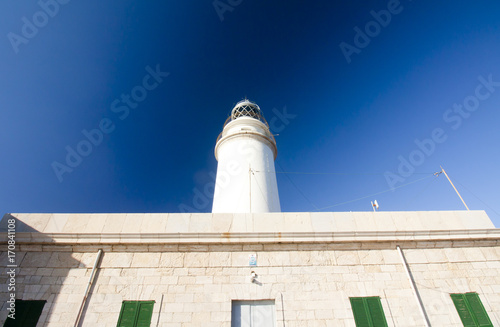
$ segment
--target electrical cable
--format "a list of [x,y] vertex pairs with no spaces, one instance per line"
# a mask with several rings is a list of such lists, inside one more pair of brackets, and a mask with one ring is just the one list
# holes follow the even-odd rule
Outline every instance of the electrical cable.
[[[267,198],[264,194],[261,187],[260,186],[257,180],[258,179],[254,177],[255,182],[257,185],[261,193],[261,194],[265,201],[268,208],[270,208],[269,204],[267,200]],[[254,171],[251,170],[251,174],[255,176]]]
[[[297,190],[302,197],[317,210],[319,210],[317,206],[307,197],[305,195],[291,179],[286,172],[285,175],[290,182]],[[276,163],[282,171],[283,170],[284,170],[277,160]]]
[[491,210],[497,215],[500,216],[500,214],[494,209],[477,196],[471,191],[461,183],[455,178],[454,179],[455,181],[470,193],[486,206]]
[[[409,205],[424,193],[429,187],[437,178],[435,178],[430,181],[430,182],[426,184],[422,190],[414,197],[407,202],[403,207],[404,208],[408,209]],[[435,175],[436,177],[439,175]]]
[[[317,172],[297,172],[273,171],[254,171],[257,172],[271,173],[282,174],[294,174],[315,175],[385,175],[385,173],[337,173]],[[413,173],[413,175],[428,175],[432,173],[430,173]]]
[[425,177],[402,185],[379,192],[362,197],[352,200],[340,203],[330,206],[324,207],[316,210],[318,211],[346,204],[358,201],[364,199],[369,198],[373,196],[385,193],[406,186],[410,185],[431,177],[435,175],[433,174],[430,175]]

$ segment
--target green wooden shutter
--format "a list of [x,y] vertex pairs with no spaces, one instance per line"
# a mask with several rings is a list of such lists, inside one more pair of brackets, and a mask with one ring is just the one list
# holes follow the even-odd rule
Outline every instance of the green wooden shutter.
[[477,322],[477,326],[482,327],[493,327],[492,323],[489,318],[485,309],[477,293],[465,293],[464,296],[467,302],[472,314]]
[[16,312],[15,313],[15,319],[7,318],[4,324],[4,327],[36,327],[37,324],[43,310],[43,308],[46,302],[45,300],[16,300],[15,303]]
[[44,305],[46,301],[21,301],[27,303],[27,310],[28,314],[25,316],[25,320],[24,321],[23,326],[27,327],[31,326],[36,327],[37,324],[40,316],[41,316],[43,309]]
[[369,312],[366,310],[365,305],[363,298],[350,298],[351,306],[352,308],[355,321],[357,327],[372,327],[371,322],[370,324]]
[[137,312],[137,308],[138,304],[137,301],[123,301],[119,319],[118,322],[117,327],[135,327],[135,317]]
[[494,327],[490,320],[484,307],[477,293],[467,293],[463,294],[450,294],[464,327]]
[[117,327],[150,327],[151,319],[153,311],[154,301],[123,301],[119,319],[118,322]]
[[451,297],[453,301],[464,327],[476,327],[476,325],[474,321],[474,319],[469,310],[467,304],[467,302],[463,294],[451,294]]
[[152,301],[150,302],[142,302],[139,304],[139,308],[138,312],[137,319],[136,327],[149,327],[151,323],[151,319],[153,311],[154,302]]
[[355,322],[357,327],[388,327],[387,323],[381,303],[380,297],[359,297],[355,298],[350,298],[351,306],[354,314]]
[[370,313],[371,320],[374,327],[387,327],[387,323],[381,303],[380,298],[378,297],[368,297],[364,299],[367,307]]

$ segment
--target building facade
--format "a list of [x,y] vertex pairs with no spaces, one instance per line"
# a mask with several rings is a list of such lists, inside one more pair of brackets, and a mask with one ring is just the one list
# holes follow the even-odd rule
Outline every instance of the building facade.
[[[15,299],[43,303],[37,326],[319,326],[363,326],[363,319],[372,319],[372,326],[384,326],[379,320],[382,313],[386,326],[464,326],[461,317],[465,316],[459,297],[479,300],[492,326],[500,326],[500,234],[483,211],[447,211],[439,212],[270,213],[238,214],[209,213],[203,214],[6,214],[2,220],[2,250],[7,247],[7,221],[14,219],[16,232],[15,255]],[[9,299],[7,267],[2,279],[1,298]],[[5,323],[10,303],[4,301],[0,315],[0,324]],[[8,252],[2,251],[0,262],[8,263]],[[128,307],[133,321],[125,321]]]

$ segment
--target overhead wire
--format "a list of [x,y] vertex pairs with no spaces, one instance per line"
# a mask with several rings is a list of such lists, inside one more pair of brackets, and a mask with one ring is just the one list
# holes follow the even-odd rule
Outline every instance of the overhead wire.
[[461,183],[454,178],[455,181],[470,193],[486,206],[496,214],[496,215],[500,216],[500,214],[494,209],[485,202],[471,191]]
[[[293,174],[314,175],[385,175],[385,173],[341,173],[321,172],[299,172],[273,171],[254,171],[257,172],[271,173],[282,174]],[[430,173],[413,173],[413,175],[428,175],[432,173]]]
[[[259,171],[255,170],[252,172],[284,174],[292,185],[307,202],[314,207],[316,211],[320,211],[326,209],[354,202],[391,191],[410,185],[434,176],[438,177],[439,173],[412,173],[415,175],[428,175],[422,178],[402,185],[379,192],[358,198],[329,206],[318,208],[302,191],[288,175],[291,174],[314,175],[384,175],[384,173],[342,173],[320,172],[286,172],[276,160],[276,163],[282,171]],[[461,183],[457,181],[458,185],[459,184],[493,212],[497,215],[500,216],[498,212],[476,195]],[[405,206],[407,206],[413,201],[426,191],[435,180],[435,178],[425,185],[421,192],[408,202]]]
[[[270,208],[269,204],[267,200],[267,198],[264,194],[262,189],[259,184],[257,179],[256,177],[255,179],[255,175],[253,170],[250,170],[251,175],[253,175],[254,176],[254,180],[258,187],[261,193],[261,194],[265,201],[268,208]],[[251,183],[251,180],[250,181]]]
[[[303,198],[317,210],[318,210],[318,207],[304,194],[292,180],[288,175],[288,174],[285,173],[285,175],[290,182],[296,189]],[[282,171],[283,170],[284,170],[277,160],[276,163]]]
[[317,211],[319,211],[330,208],[346,204],[355,202],[364,199],[369,198],[374,196],[392,191],[396,189],[410,185],[434,176],[434,173],[430,175],[425,177],[396,187],[390,188],[386,190],[372,194],[358,198],[353,200],[347,201],[333,205],[324,207],[317,209]]
[[379,192],[362,197],[352,200],[340,203],[333,205],[320,208],[313,203],[301,190],[293,181],[288,175],[291,174],[319,175],[384,175],[380,173],[334,173],[296,172],[286,172],[276,160],[276,163],[282,171],[274,171],[276,172],[268,171],[254,171],[256,172],[273,173],[277,173],[284,174],[290,182],[304,199],[315,208],[315,211],[319,211],[330,208],[346,204],[351,203],[364,199],[377,195],[381,194],[413,184],[431,177],[436,176],[435,173],[413,173],[416,174],[423,174],[428,175],[422,178],[408,183]]
[[[431,181],[424,186],[424,187],[417,195],[410,199],[409,200],[403,207],[404,208],[408,209],[410,204],[423,194],[429,187],[429,186],[438,178],[433,178],[435,179],[429,180]],[[439,176],[435,174],[434,174],[437,177]]]

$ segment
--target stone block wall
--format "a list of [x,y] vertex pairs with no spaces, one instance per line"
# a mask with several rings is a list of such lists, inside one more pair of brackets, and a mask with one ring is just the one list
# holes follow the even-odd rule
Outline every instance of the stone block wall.
[[[424,322],[396,247],[398,243],[403,250],[432,326],[462,326],[449,293],[477,292],[494,325],[500,325],[500,240],[477,240],[473,241],[372,242],[257,244],[181,244],[21,245],[18,253],[17,298],[47,300],[38,326],[72,326],[77,316],[98,250],[104,251],[82,322],[82,326],[116,326],[123,300],[155,300],[151,326],[231,326],[231,300],[275,300],[277,326],[355,326],[349,297],[380,296],[382,304],[389,326],[423,326]],[[6,274],[0,276],[0,297],[7,298]],[[257,254],[257,267],[249,267],[249,254]],[[0,325],[4,322],[7,312],[5,303],[0,311]],[[253,270],[257,273],[257,283],[252,283],[249,276]]]

